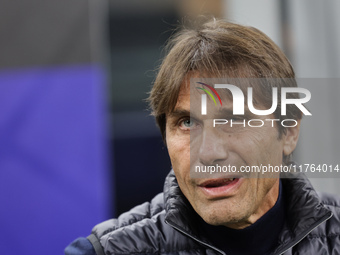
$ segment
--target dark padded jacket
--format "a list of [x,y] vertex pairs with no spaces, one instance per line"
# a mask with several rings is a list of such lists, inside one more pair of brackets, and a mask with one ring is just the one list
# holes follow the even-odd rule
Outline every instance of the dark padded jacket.
[[[171,171],[165,181],[164,192],[156,196],[150,203],[148,202],[134,208],[128,212],[123,214],[117,219],[108,220],[96,226],[88,238],[93,245],[98,255],[157,254],[167,255],[208,254],[226,254],[212,245],[207,236],[200,234],[197,228],[197,215],[179,189],[174,173]],[[279,238],[279,243],[272,254],[296,255],[324,255],[329,254],[340,255],[340,199],[329,195],[318,195],[307,178],[303,177],[296,179],[282,179],[283,190],[285,199],[286,215],[286,221]]]

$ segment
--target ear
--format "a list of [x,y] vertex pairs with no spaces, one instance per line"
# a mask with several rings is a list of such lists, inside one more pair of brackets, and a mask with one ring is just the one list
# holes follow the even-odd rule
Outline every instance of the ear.
[[286,134],[284,134],[283,139],[284,140],[283,147],[283,154],[286,156],[290,155],[295,149],[298,141],[299,136],[300,124],[301,120],[297,120],[297,125],[294,127],[287,127],[286,130]]

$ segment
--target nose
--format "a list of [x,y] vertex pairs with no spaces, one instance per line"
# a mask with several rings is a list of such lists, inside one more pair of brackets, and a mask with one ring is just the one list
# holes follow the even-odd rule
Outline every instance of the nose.
[[198,157],[201,164],[208,166],[219,164],[220,164],[225,161],[228,157],[228,150],[227,143],[223,138],[222,134],[218,133],[220,132],[213,128],[208,128],[204,130],[203,129],[201,140]]

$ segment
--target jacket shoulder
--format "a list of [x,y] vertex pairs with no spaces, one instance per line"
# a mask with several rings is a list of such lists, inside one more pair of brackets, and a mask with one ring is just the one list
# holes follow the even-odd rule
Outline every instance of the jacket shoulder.
[[323,227],[324,232],[320,234],[323,235],[333,239],[336,238],[339,246],[340,248],[340,197],[337,195],[330,194],[324,193],[319,193],[319,195],[321,203],[333,213],[333,215],[326,223]]
[[321,204],[332,212],[332,217],[322,224],[317,228],[311,232],[308,236],[309,240],[315,240],[317,239],[322,240],[331,239],[333,244],[335,244],[337,248],[340,248],[340,197],[336,195],[318,192]]
[[98,224],[92,229],[92,233],[99,239],[106,234],[129,225],[139,222],[145,219],[151,219],[155,215],[159,213],[164,210],[164,202],[163,193],[160,193],[153,198],[150,202],[146,202],[133,208],[129,211],[122,214],[117,218],[111,219]]
[[332,194],[327,193],[323,193],[319,192],[318,194],[320,198],[321,203],[328,207],[340,208],[340,196]]
[[198,247],[197,243],[171,227],[165,221],[166,212],[164,208],[163,194],[158,194],[151,202],[147,202],[135,207],[128,212],[121,215],[116,219],[112,219],[99,224],[93,228],[92,235],[96,235],[96,239],[90,243],[95,244],[96,242],[101,245],[96,250],[97,254],[178,254],[178,252],[185,254],[200,254],[204,251],[204,247]]
[[[335,195],[323,193],[318,192],[318,198],[321,206],[332,212],[332,216],[319,225],[315,227],[312,231],[295,246],[294,245],[293,250],[286,253],[285,254],[338,254],[340,251],[340,198]],[[301,211],[304,211],[303,207]],[[307,224],[307,230],[309,227]],[[314,222],[314,220],[311,221]]]

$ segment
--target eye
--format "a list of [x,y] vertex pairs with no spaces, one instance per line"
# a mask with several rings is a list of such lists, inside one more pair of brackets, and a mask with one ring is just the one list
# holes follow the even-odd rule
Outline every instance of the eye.
[[185,119],[180,120],[179,125],[180,129],[185,130],[190,130],[196,128],[197,124],[194,120],[189,118],[185,118]]
[[183,126],[190,128],[193,124],[193,121],[189,119],[187,119],[182,122]]

